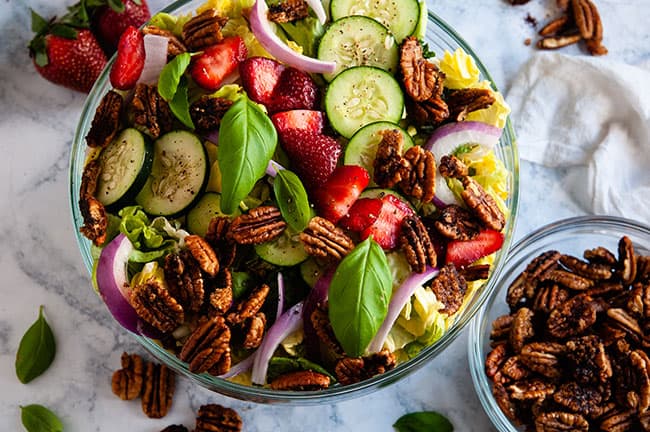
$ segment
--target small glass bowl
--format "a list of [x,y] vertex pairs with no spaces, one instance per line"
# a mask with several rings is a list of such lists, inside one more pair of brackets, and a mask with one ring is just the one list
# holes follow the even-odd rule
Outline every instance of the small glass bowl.
[[[517,214],[519,187],[519,161],[513,128],[509,119],[499,143],[495,148],[495,152],[510,173],[509,184],[510,197],[506,200],[509,216],[504,232],[505,240],[502,249],[497,253],[493,268],[493,275],[467,303],[465,308],[441,339],[423,350],[414,358],[386,373],[353,385],[333,387],[326,390],[299,392],[276,391],[269,389],[244,385],[214,377],[208,374],[191,374],[186,365],[149,338],[133,335],[141,344],[163,363],[197,383],[211,390],[239,399],[265,403],[279,402],[297,405],[330,403],[363,395],[401,379],[441,353],[458,335],[478,310],[494,288],[493,280],[499,273],[511,240]],[[85,137],[89,129],[97,107],[104,94],[110,89],[109,73],[112,60],[100,76],[87,99],[75,135],[71,152],[70,177],[70,206],[78,243],[85,266],[91,274],[93,262],[90,242],[79,233],[79,227],[84,224],[78,205],[81,176],[86,158]],[[481,73],[482,79],[489,80],[496,89],[485,67],[465,41],[447,24],[434,14],[429,12],[426,39],[430,49],[438,53],[448,50],[452,52],[460,47],[473,57]],[[206,0],[179,0],[162,11],[176,15],[195,11]]]
[[623,218],[600,216],[584,216],[561,220],[542,227],[518,241],[510,251],[500,274],[494,282],[497,289],[492,292],[485,305],[474,318],[469,328],[468,356],[471,374],[474,386],[485,412],[500,432],[516,432],[525,430],[518,427],[503,414],[492,394],[492,383],[485,373],[485,359],[490,350],[490,334],[492,322],[499,316],[509,313],[509,308],[506,302],[506,293],[511,283],[526,267],[529,262],[543,252],[550,250],[581,257],[585,249],[603,246],[616,253],[620,237],[627,236],[632,240],[637,253],[650,254],[650,226]]

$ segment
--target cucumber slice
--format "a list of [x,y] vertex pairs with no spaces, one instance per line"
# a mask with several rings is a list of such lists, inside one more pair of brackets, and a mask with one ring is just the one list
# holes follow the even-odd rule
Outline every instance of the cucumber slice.
[[282,235],[271,241],[261,244],[255,245],[255,251],[260,258],[272,264],[285,267],[290,267],[301,263],[310,257],[305,250],[298,234],[289,229],[285,229]]
[[404,143],[403,150],[405,151],[414,145],[413,141],[409,134],[397,125],[389,122],[382,121],[369,124],[365,126],[354,134],[345,148],[344,161],[344,165],[357,165],[361,166],[367,170],[371,179],[371,184],[374,184],[374,162],[378,146],[382,139],[380,132],[389,129],[398,130],[403,137]]
[[[212,192],[206,192],[192,208],[187,214],[186,219],[187,227],[189,232],[204,237],[208,229],[210,222],[214,217],[229,216],[221,211],[221,194]],[[238,208],[233,215],[234,216],[241,214],[240,210]]]
[[136,202],[143,207],[144,211],[152,215],[159,215],[173,217],[181,214],[192,206],[201,196],[207,182],[209,169],[208,158],[206,151],[200,139],[192,133],[187,131],[173,131],[164,135],[154,142],[154,152],[151,173],[142,189],[136,197]]
[[311,258],[303,262],[300,266],[300,270],[301,276],[306,283],[313,289],[316,283],[324,273],[323,271],[324,269],[322,265],[318,263],[315,259]]
[[364,66],[349,68],[342,72],[330,83],[325,96],[325,107],[327,115],[333,128],[345,138],[349,138],[358,130],[365,125],[379,121],[387,121],[396,123],[401,119],[404,108],[404,98],[399,83],[387,72],[376,67]]
[[325,61],[334,61],[338,65],[334,73],[322,75],[327,81],[331,81],[339,72],[354,66],[375,66],[388,71],[394,74],[397,70],[398,58],[398,46],[389,30],[378,22],[370,18],[362,16],[352,16],[339,19],[332,24],[321,38],[318,50],[318,59]]
[[336,20],[346,16],[359,15],[370,17],[378,21],[391,31],[399,44],[406,37],[414,32],[420,16],[420,6],[417,0],[376,0],[370,1],[348,0],[331,0],[330,9],[332,19]]
[[124,206],[133,200],[148,178],[152,164],[153,154],[150,141],[144,135],[134,128],[124,129],[101,153],[99,159],[101,170],[97,185],[96,196],[99,201],[110,209]]

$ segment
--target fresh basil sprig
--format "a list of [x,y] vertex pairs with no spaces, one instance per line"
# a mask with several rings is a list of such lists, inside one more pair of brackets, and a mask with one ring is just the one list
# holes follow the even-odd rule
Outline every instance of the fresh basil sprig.
[[385,319],[392,289],[392,275],[384,251],[370,236],[355,247],[353,251],[344,258],[338,266],[332,279],[329,290],[329,316],[333,330],[337,339],[341,344],[347,355],[354,357],[361,356]]
[[283,217],[290,227],[297,232],[303,231],[311,219],[312,211],[309,205],[307,193],[302,183],[297,175],[288,170],[279,170],[273,182],[273,188],[275,197]]
[[180,121],[186,126],[193,129],[194,125],[189,113],[188,88],[187,79],[183,76],[190,63],[191,55],[187,52],[178,55],[163,67],[158,80],[158,91],[161,97],[169,103],[171,110]]
[[277,133],[270,119],[257,104],[251,101],[246,97],[240,97],[228,110],[222,119],[219,134],[219,153],[218,162],[222,177],[222,188],[221,211],[227,214],[232,214],[241,202],[252,190],[256,182],[264,176],[266,168],[277,146]]
[[33,405],[21,406],[21,420],[23,425],[28,432],[63,432],[63,425],[59,418],[50,410],[42,405],[32,404]]
[[450,421],[445,416],[433,411],[424,411],[422,412],[416,412],[407,414],[399,418],[393,426],[398,432],[453,432],[454,428]]
[[43,305],[39,310],[39,316],[22,337],[16,356],[15,367],[17,376],[20,381],[25,384],[31,381],[42,374],[51,364],[55,356],[56,346],[53,333],[43,315]]
[[169,103],[170,109],[179,120],[187,127],[191,129],[195,127],[190,115],[189,109],[188,90],[188,82],[186,77],[181,77],[177,90],[173,98]]

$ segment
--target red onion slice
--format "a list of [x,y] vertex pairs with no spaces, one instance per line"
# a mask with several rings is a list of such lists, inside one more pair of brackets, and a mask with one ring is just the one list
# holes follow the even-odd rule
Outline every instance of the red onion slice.
[[278,302],[276,316],[276,320],[282,315],[284,308],[284,291],[285,293],[284,279],[282,273],[278,272],[277,280],[278,288]]
[[323,24],[325,23],[327,19],[327,15],[322,3],[321,0],[306,0],[307,4],[311,7],[320,23]]
[[230,368],[229,371],[218,376],[225,379],[234,377],[249,370],[252,366],[254,362],[256,355],[259,351],[256,351],[250,355],[245,359],[239,362],[235,365]]
[[144,35],[145,61],[143,70],[138,81],[139,83],[152,84],[156,84],[162,70],[167,63],[168,38],[160,35],[146,34]]
[[270,160],[267,166],[266,170],[266,174],[272,177],[276,177],[278,172],[278,171],[286,169],[284,167],[277,162],[273,160]]

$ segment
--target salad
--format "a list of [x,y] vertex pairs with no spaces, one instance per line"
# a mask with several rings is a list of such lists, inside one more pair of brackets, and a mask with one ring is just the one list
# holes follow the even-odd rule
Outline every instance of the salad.
[[424,1],[377,2],[367,7],[350,0],[334,0],[326,7],[318,0],[286,0],[266,3],[262,0],[209,0],[193,14],[175,16],[159,12],[143,29],[129,28],[122,36],[110,75],[112,88],[102,97],[86,139],[89,151],[82,176],[79,205],[85,223],[80,230],[93,244],[93,284],[116,320],[129,331],[152,338],[187,364],[188,370],[278,390],[313,390],[358,382],[394,368],[440,338],[489,275],[494,253],[502,247],[506,222],[509,173],[494,152],[510,110],[500,94],[483,81],[472,58],[462,50],[433,54],[423,41],[427,18]]

